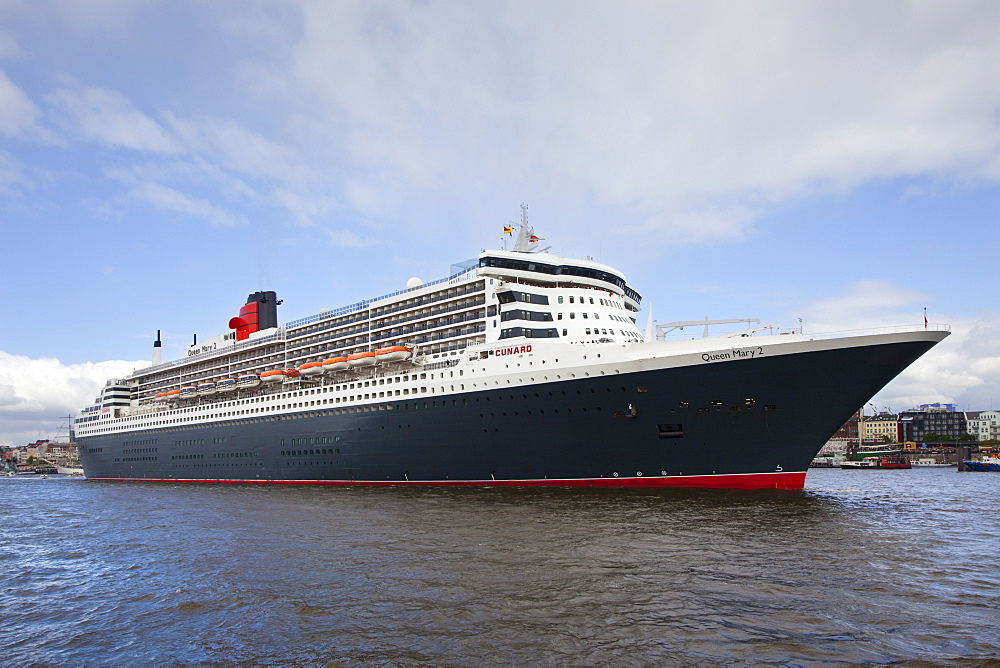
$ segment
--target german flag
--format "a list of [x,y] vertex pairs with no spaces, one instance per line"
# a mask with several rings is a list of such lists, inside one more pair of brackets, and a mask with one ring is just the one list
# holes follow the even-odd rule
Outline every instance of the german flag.
[[505,226],[504,229],[504,234],[511,235],[513,234],[514,229],[513,227]]

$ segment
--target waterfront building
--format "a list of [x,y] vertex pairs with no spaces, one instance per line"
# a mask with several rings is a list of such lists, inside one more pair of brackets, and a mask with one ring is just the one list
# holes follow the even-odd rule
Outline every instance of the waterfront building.
[[979,441],[984,441],[990,439],[1000,439],[1000,411],[989,410],[991,411],[982,411],[966,412],[965,415],[967,423],[967,431]]
[[902,425],[898,415],[887,413],[879,413],[881,414],[865,418],[861,425],[861,436],[865,442],[875,442],[898,443],[902,442]]
[[954,404],[926,404],[917,408],[899,413],[901,440],[905,441],[924,442],[927,434],[937,434],[940,441],[957,441],[961,435],[967,431],[967,421],[964,413],[956,411]]

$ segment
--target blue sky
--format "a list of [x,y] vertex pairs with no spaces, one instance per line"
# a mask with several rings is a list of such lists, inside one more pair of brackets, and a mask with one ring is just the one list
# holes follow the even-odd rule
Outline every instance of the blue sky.
[[62,416],[91,401],[99,383],[148,359],[155,329],[164,331],[165,357],[176,358],[193,337],[219,334],[251,291],[277,290],[282,322],[399,289],[411,275],[431,280],[498,241],[524,201],[535,229],[560,254],[592,257],[624,271],[660,321],[747,316],[817,332],[922,322],[924,306],[933,322],[951,323],[955,334],[875,398],[875,405],[900,410],[924,402],[951,401],[973,410],[1000,406],[1000,313],[995,298],[1000,189],[1000,4],[993,2],[374,2],[173,2],[0,0],[0,273],[7,297],[0,322],[0,444],[54,436]]

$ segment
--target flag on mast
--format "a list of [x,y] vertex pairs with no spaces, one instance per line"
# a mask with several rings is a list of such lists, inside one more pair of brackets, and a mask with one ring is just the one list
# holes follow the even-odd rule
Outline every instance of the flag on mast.
[[504,234],[511,235],[513,234],[514,229],[513,227],[505,226],[504,229]]

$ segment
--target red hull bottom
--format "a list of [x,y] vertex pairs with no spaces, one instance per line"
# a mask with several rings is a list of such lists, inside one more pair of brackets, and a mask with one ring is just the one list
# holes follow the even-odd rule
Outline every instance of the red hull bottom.
[[726,474],[722,475],[568,479],[498,480],[455,481],[447,480],[421,481],[291,480],[228,479],[164,479],[142,478],[89,478],[98,481],[195,483],[228,484],[340,485],[391,486],[490,486],[513,487],[591,487],[614,488],[684,488],[762,490],[800,490],[804,488],[806,471],[747,474]]

